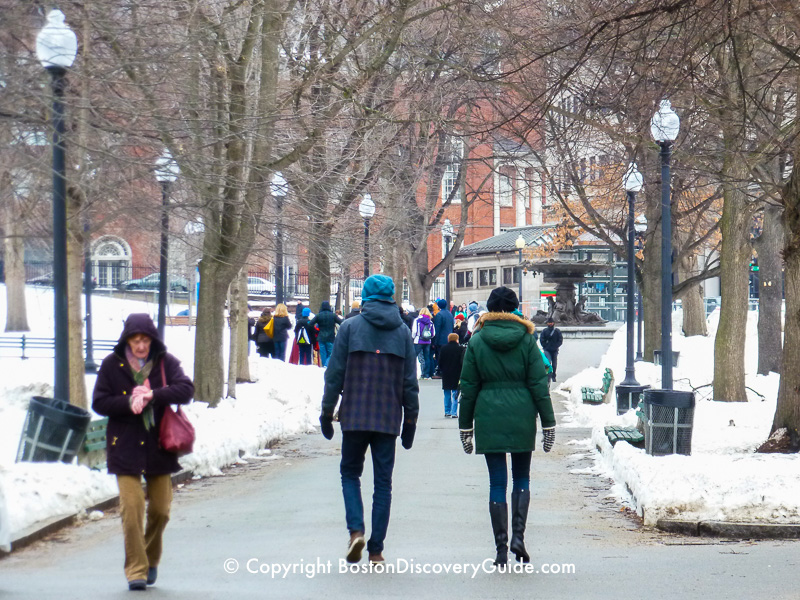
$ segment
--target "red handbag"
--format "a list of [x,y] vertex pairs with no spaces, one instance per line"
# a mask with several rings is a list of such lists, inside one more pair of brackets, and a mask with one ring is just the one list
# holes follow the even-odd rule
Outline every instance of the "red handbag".
[[[171,406],[167,405],[162,416],[159,433],[159,437],[161,448],[166,451],[182,456],[192,452],[195,439],[195,431],[193,426],[182,411],[179,405],[176,412],[172,410]],[[163,384],[166,385],[166,378],[164,372],[163,360],[161,364],[162,380]]]

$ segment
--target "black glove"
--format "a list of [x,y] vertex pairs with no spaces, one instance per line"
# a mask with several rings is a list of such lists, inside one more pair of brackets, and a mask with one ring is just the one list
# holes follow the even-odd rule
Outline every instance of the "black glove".
[[333,439],[334,433],[334,429],[332,424],[333,418],[328,415],[322,414],[319,419],[321,426],[321,431],[324,437],[329,440]]
[[549,453],[554,445],[555,439],[555,427],[550,427],[548,428],[543,428],[542,431],[543,445],[543,449],[545,453]]
[[404,449],[411,449],[414,439],[416,428],[416,424],[406,422],[403,426],[401,434],[401,442]]
[[465,453],[470,454],[473,452],[473,437],[474,429],[468,430],[460,430],[460,436],[462,445]]

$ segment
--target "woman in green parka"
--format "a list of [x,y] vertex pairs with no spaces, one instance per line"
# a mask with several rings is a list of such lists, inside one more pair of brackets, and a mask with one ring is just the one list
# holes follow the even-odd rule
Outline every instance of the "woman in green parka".
[[513,483],[512,494],[512,535],[510,546],[518,561],[529,562],[530,558],[524,544],[524,536],[530,499],[530,464],[535,442],[537,416],[541,419],[544,451],[549,452],[553,446],[555,421],[545,366],[534,336],[533,324],[513,314],[519,303],[515,292],[506,286],[492,290],[487,303],[488,312],[481,317],[469,342],[463,364],[460,381],[462,398],[459,422],[461,440],[465,453],[472,453],[474,436],[476,453],[484,454],[489,472],[490,490],[489,508],[497,553],[495,565],[506,565],[508,555],[508,519],[506,454],[510,453]]

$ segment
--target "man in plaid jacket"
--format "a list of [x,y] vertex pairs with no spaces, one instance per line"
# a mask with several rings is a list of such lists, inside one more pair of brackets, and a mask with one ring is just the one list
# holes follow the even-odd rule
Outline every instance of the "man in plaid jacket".
[[403,448],[412,448],[419,408],[416,357],[410,332],[403,322],[393,298],[394,286],[392,279],[383,275],[373,275],[366,280],[362,289],[362,309],[360,314],[343,322],[337,335],[325,375],[325,386],[320,421],[323,435],[331,440],[335,432],[332,423],[334,411],[340,396],[339,419],[343,436],[340,468],[348,529],[350,533],[347,555],[348,562],[359,562],[365,543],[365,529],[360,484],[367,448],[371,450],[374,474],[374,489],[372,513],[373,529],[367,547],[370,563],[384,562],[382,553],[389,520],[392,476],[395,459],[396,437],[400,435]]

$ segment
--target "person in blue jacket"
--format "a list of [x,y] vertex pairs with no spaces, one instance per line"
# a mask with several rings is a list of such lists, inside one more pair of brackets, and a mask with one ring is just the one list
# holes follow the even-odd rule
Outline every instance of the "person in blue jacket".
[[448,338],[449,334],[454,332],[454,317],[447,307],[447,301],[443,299],[439,299],[436,304],[440,309],[433,318],[433,322],[436,333],[432,343],[432,352],[434,357],[436,377],[441,377],[441,373],[438,364],[439,350],[448,343]]

